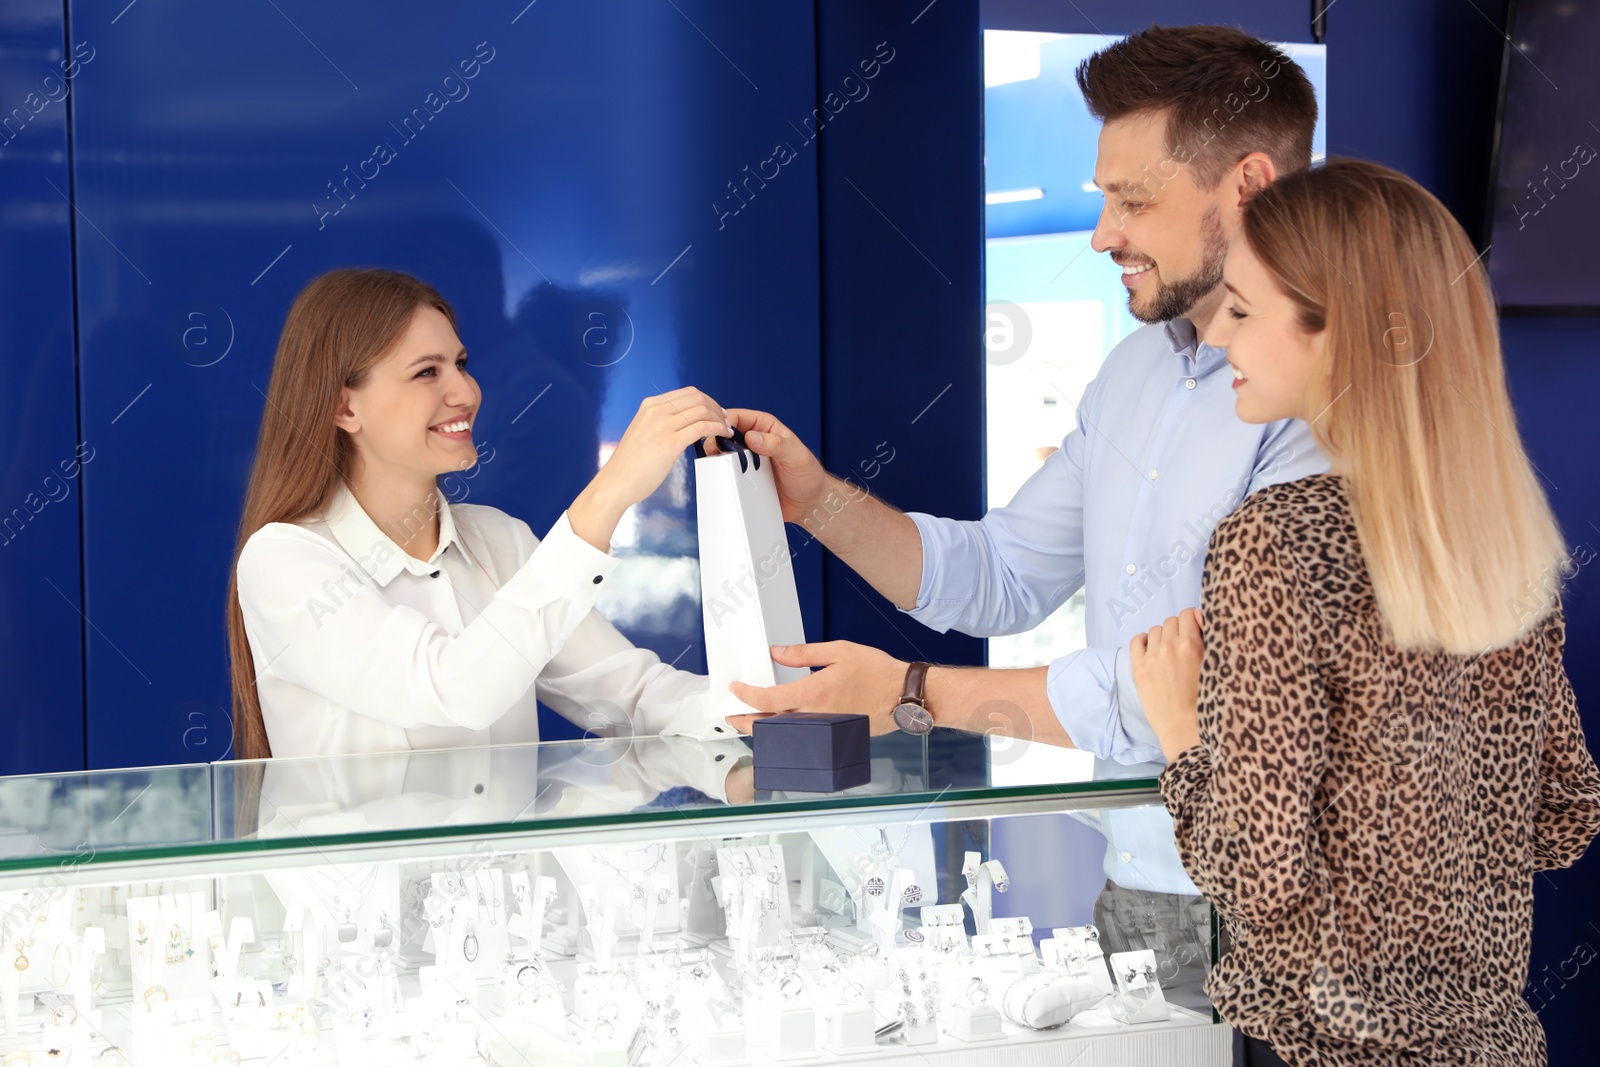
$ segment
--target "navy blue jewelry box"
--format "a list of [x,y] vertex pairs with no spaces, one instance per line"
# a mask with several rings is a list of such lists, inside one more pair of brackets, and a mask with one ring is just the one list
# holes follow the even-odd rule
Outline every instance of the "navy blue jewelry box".
[[790,713],[756,719],[751,730],[754,753],[754,785],[755,789],[806,792],[834,792],[870,782],[870,725],[868,716],[855,714]]

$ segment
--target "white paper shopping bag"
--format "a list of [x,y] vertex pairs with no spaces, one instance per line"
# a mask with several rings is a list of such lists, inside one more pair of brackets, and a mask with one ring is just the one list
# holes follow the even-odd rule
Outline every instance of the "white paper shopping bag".
[[788,542],[770,462],[743,448],[742,435],[731,439],[717,438],[723,454],[698,456],[695,465],[702,601],[712,716],[746,715],[754,710],[730,693],[729,684],[736,680],[760,687],[786,683],[808,676],[810,669],[782,666],[771,661],[770,646],[804,643],[804,635]]

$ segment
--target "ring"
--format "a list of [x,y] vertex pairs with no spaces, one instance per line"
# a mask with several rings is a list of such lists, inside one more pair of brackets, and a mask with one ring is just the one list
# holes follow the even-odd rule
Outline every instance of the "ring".
[[[70,1027],[75,1025],[79,1019],[79,1013],[75,1006],[70,1004],[66,1004],[55,1008],[52,1014],[56,1025]],[[63,1013],[70,1010],[71,1016],[70,1020],[63,1021]]]
[[[95,1062],[100,1067],[126,1067],[128,1062],[120,1047],[109,1045],[99,1053]],[[107,1057],[114,1053],[117,1058],[114,1064],[107,1061]],[[9,1059],[5,1063],[10,1064]]]
[[3,1067],[14,1067],[14,1065],[28,1065],[33,1063],[31,1055],[25,1051],[12,1053],[7,1055],[3,1062]]
[[242,1062],[242,1057],[237,1051],[230,1049],[222,1049],[213,1058],[213,1067],[220,1067],[225,1064],[231,1067],[238,1067]]
[[540,967],[532,962],[522,966],[516,973],[516,981],[519,986],[526,988],[534,984],[540,971]]
[[625,973],[619,970],[613,973],[611,980],[611,987],[614,992],[623,992],[630,988],[631,982]]
[[791,973],[785,975],[779,984],[778,989],[785,999],[794,999],[800,996],[804,991],[804,984],[797,974]]
[[982,978],[974,978],[969,984],[965,992],[965,997],[969,1004],[979,1005],[987,1003],[989,996],[989,989]]
[[[144,995],[144,1000],[147,1010],[152,1010],[155,1004],[168,1002],[170,998],[168,993],[161,985],[153,985],[148,987]],[[152,998],[157,996],[159,994],[159,999],[153,1001]]]
[[189,1044],[191,1054],[203,1057],[215,1048],[215,1038],[210,1033],[203,1033],[196,1036]]

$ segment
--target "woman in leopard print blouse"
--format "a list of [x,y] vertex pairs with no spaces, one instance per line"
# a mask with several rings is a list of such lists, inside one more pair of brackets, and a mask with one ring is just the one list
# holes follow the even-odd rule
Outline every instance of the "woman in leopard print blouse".
[[1534,873],[1575,863],[1600,827],[1600,776],[1588,750],[1562,659],[1565,629],[1557,589],[1571,565],[1511,414],[1487,283],[1467,238],[1436,199],[1402,174],[1374,165],[1343,160],[1277,181],[1254,198],[1226,261],[1222,338],[1238,378],[1237,412],[1246,422],[1307,418],[1333,472],[1259,490],[1216,527],[1205,564],[1201,606],[1134,638],[1130,651],[1139,697],[1170,761],[1160,780],[1186,870],[1225,918],[1233,946],[1207,982],[1218,1011],[1246,1037],[1245,1062],[1308,1065],[1544,1064],[1544,1032],[1522,995],[1528,969]]

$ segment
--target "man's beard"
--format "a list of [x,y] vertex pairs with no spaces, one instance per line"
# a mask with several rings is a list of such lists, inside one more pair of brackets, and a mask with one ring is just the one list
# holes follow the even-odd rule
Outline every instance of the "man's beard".
[[1148,307],[1142,310],[1135,306],[1135,293],[1129,292],[1129,310],[1133,317],[1146,324],[1168,321],[1183,316],[1201,299],[1213,291],[1222,281],[1227,242],[1221,226],[1219,210],[1213,205],[1201,219],[1200,234],[1204,249],[1201,267],[1191,276],[1171,282],[1160,283]]

